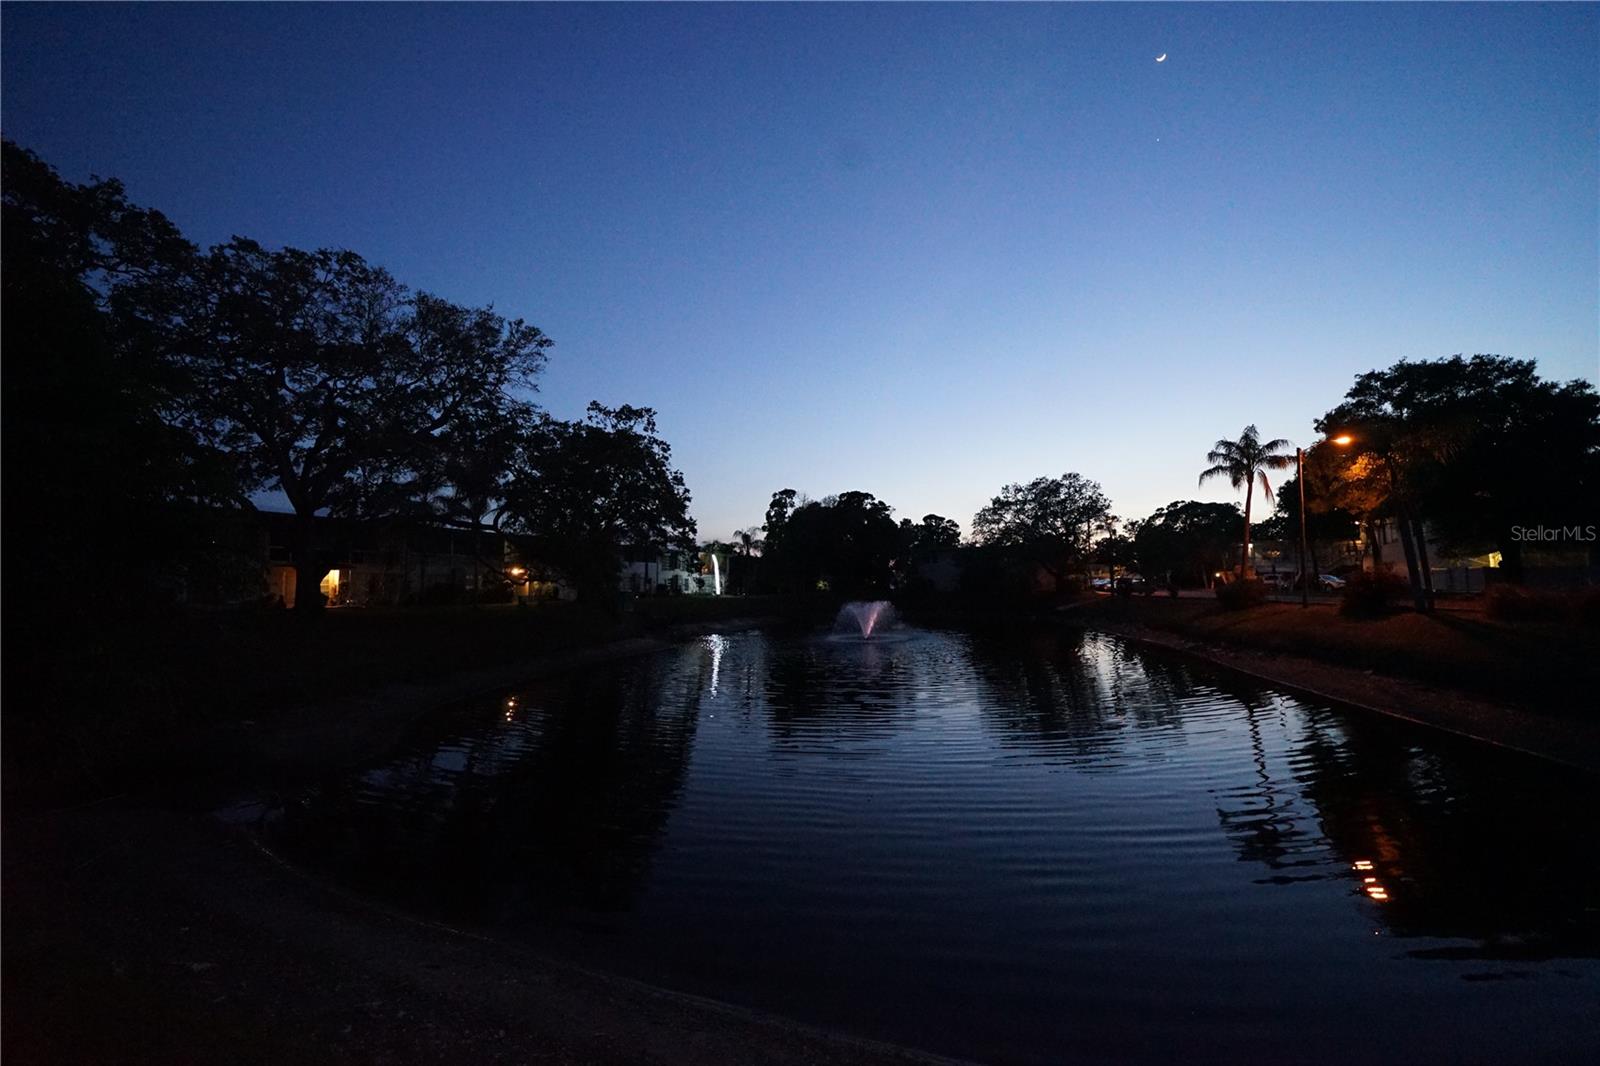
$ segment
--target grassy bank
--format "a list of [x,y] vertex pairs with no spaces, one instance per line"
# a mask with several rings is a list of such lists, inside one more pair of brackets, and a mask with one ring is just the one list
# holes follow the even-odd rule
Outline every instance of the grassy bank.
[[1506,622],[1449,612],[1426,615],[1405,611],[1381,619],[1361,620],[1342,617],[1333,606],[1271,603],[1240,611],[1222,611],[1213,600],[1153,598],[1100,599],[1077,608],[1069,615],[1080,623],[1108,628],[1144,627],[1195,641],[1278,655],[1291,655],[1437,686],[1547,714],[1593,717],[1593,695],[1600,680],[1600,630],[1553,622]]

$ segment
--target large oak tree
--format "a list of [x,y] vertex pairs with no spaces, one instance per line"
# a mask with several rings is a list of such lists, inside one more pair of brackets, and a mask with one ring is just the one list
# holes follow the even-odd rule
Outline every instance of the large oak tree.
[[1028,483],[1007,485],[973,519],[973,538],[979,544],[1018,551],[1051,575],[1059,590],[1064,584],[1068,568],[1087,559],[1095,533],[1103,527],[1110,514],[1110,503],[1098,483],[1071,471],[1057,478],[1039,477]]
[[1596,524],[1600,497],[1600,395],[1583,380],[1558,383],[1539,378],[1534,362],[1493,355],[1456,356],[1432,361],[1404,361],[1359,376],[1343,401],[1317,422],[1320,431],[1353,435],[1352,455],[1372,457],[1383,472],[1387,511],[1398,519],[1419,606],[1426,604],[1430,590],[1424,518],[1431,532],[1450,546],[1501,551],[1509,577],[1520,578],[1524,541],[1518,531],[1538,527],[1581,530]]
[[496,476],[480,469],[478,443],[529,416],[525,395],[533,390],[550,342],[537,328],[481,308],[464,308],[429,294],[412,292],[352,251],[271,249],[239,237],[194,258],[177,300],[164,287],[141,306],[160,357],[184,376],[185,386],[174,398],[169,415],[196,436],[233,456],[247,485],[280,489],[297,515],[292,551],[297,570],[297,607],[315,608],[322,569],[313,536],[314,517],[327,510],[348,511],[426,491],[446,493],[469,507],[486,507]]
[[658,435],[653,409],[626,406],[611,408],[592,402],[583,421],[563,421],[545,416],[529,427],[504,489],[503,522],[505,529],[528,536],[535,555],[564,574],[579,591],[580,597],[603,604],[614,601],[624,551],[631,548],[693,548],[696,525],[688,513],[690,496],[681,473],[671,466],[671,447]]
[[216,450],[204,446],[162,417],[183,384],[143,346],[131,343],[118,310],[120,296],[135,287],[172,287],[193,249],[164,215],[131,204],[115,179],[70,183],[31,152],[8,141],[3,144],[4,183],[0,246],[4,314],[0,316],[4,418],[6,586],[10,602],[47,601],[60,608],[86,600],[61,594],[65,578],[86,572],[117,573],[97,600],[100,609],[126,593],[130,606],[144,596],[147,583],[178,569],[182,548],[209,544],[212,507],[242,502],[244,491]]

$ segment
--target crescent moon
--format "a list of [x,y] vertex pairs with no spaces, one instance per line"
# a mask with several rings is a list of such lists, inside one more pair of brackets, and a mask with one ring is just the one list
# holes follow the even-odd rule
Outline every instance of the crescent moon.
[[1165,52],[1156,58],[1156,62],[1160,63],[1166,61],[1167,55]]

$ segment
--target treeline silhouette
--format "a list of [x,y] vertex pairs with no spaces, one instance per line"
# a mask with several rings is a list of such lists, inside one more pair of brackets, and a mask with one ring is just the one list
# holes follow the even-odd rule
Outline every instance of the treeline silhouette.
[[[970,599],[1015,600],[1042,591],[1065,591],[1082,563],[1092,557],[1096,535],[1114,527],[1108,499],[1097,483],[1074,473],[1008,486],[973,519],[974,541],[963,545],[958,522],[935,513],[895,522],[891,505],[868,492],[853,490],[811,501],[791,487],[773,493],[762,526],[738,531],[729,547],[734,563],[734,588],[805,596],[827,592],[836,598],[896,594],[913,597],[936,591],[928,568],[947,567],[946,580],[959,581],[961,594]],[[1040,588],[1041,573],[1052,585]]]
[[3,221],[6,593],[11,601],[79,601],[72,584],[95,574],[97,611],[149,601],[162,577],[200,564],[224,516],[250,508],[262,490],[280,490],[296,516],[290,547],[297,572],[296,608],[320,608],[322,566],[312,533],[318,516],[439,522],[521,538],[530,554],[602,602],[625,546],[693,544],[688,491],[648,408],[592,406],[582,421],[556,420],[533,402],[552,341],[528,322],[409,288],[351,250],[270,249],[243,237],[201,250],[159,212],[133,205],[116,179],[69,183],[35,154],[7,140],[4,149]]
[[1542,527],[1573,531],[1564,546],[1600,563],[1600,396],[1587,381],[1553,382],[1539,378],[1534,361],[1480,354],[1427,361],[1405,361],[1360,375],[1342,401],[1315,423],[1320,434],[1350,436],[1349,447],[1319,441],[1306,453],[1307,513],[1344,514],[1370,530],[1377,520],[1390,520],[1397,526],[1415,603],[1425,609],[1433,599],[1428,538],[1463,554],[1499,552],[1507,581],[1523,580],[1530,541],[1526,531]]
[[[1304,449],[1306,572],[1320,575],[1329,548],[1362,537],[1375,570],[1386,572],[1380,526],[1388,525],[1399,544],[1415,606],[1430,611],[1433,602],[1431,545],[1454,558],[1499,553],[1501,586],[1523,581],[1531,553],[1551,550],[1600,566],[1600,395],[1588,381],[1553,382],[1539,377],[1534,361],[1482,354],[1425,361],[1406,361],[1359,375],[1343,400],[1314,422],[1320,437]],[[728,548],[735,558],[736,587],[802,593],[825,589],[848,594],[927,591],[926,562],[942,549],[961,548],[952,570],[966,598],[1011,600],[1081,589],[1092,564],[1140,573],[1168,587],[1208,585],[1225,571],[1243,576],[1253,538],[1293,544],[1300,538],[1302,488],[1291,441],[1261,439],[1254,425],[1212,447],[1200,482],[1219,477],[1243,493],[1245,505],[1177,500],[1140,520],[1118,518],[1099,483],[1074,472],[1006,485],[973,517],[970,541],[962,545],[956,523],[937,515],[894,523],[891,507],[868,492],[852,491],[809,502],[791,488],[774,493],[762,527],[740,531]],[[1276,514],[1256,523],[1258,492],[1276,503]],[[1286,473],[1274,489],[1268,471]]]

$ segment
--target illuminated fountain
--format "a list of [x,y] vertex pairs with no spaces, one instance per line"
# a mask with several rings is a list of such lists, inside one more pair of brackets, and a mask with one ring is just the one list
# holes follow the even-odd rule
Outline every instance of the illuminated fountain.
[[854,601],[844,604],[836,617],[834,625],[835,632],[849,633],[853,627],[864,641],[871,639],[874,633],[888,627],[894,620],[894,608],[888,601]]
[[722,581],[718,557],[714,551],[710,555],[713,569],[714,587],[714,593],[719,596],[722,594]]

